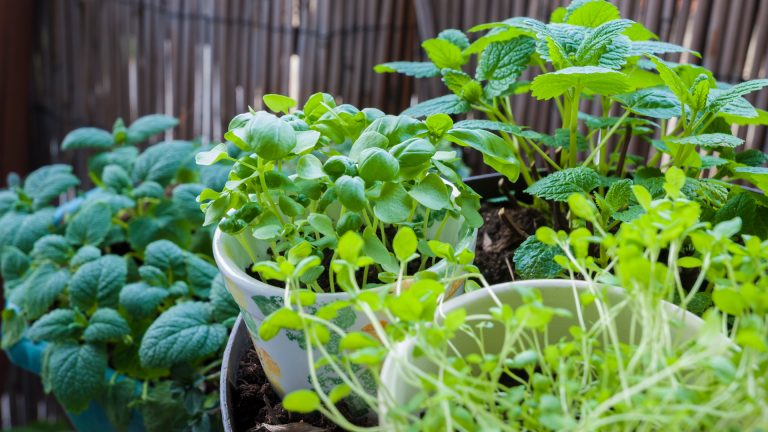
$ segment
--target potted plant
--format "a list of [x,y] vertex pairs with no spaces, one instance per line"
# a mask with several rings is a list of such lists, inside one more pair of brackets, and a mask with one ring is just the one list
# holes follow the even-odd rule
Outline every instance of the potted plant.
[[[613,226],[636,217],[640,207],[628,192],[633,184],[646,186],[656,198],[662,196],[663,172],[672,165],[685,170],[687,177],[684,193],[704,206],[706,219],[715,223],[733,217],[732,208],[747,205],[765,218],[768,213],[764,200],[734,184],[736,180],[760,181],[754,174],[765,176],[766,155],[755,149],[736,151],[745,142],[731,133],[732,125],[768,124],[768,112],[754,108],[743,96],[767,86],[766,78],[732,85],[718,82],[711,72],[702,66],[669,62],[656,56],[668,53],[691,52],[685,48],[662,41],[640,23],[621,18],[618,7],[607,0],[577,1],[554,10],[548,24],[525,16],[474,26],[469,33],[485,32],[472,42],[461,30],[449,29],[422,43],[429,62],[388,62],[375,67],[381,73],[397,72],[418,78],[441,77],[450,94],[416,104],[402,113],[419,117],[446,114],[479,113],[484,119],[459,121],[456,126],[497,131],[519,164],[520,176],[527,194],[507,195],[507,202],[498,206],[487,205],[482,211],[487,224],[480,230],[477,250],[479,263],[492,283],[510,279],[513,266],[516,276],[523,279],[553,277],[563,273],[562,266],[541,265],[540,256],[548,263],[555,249],[538,241],[532,233],[542,224],[564,230],[572,219],[565,201],[573,192],[588,194],[598,203],[602,219]],[[536,99],[554,102],[553,110],[563,125],[551,135],[532,130],[516,120],[511,97],[529,93]],[[653,145],[656,154],[649,158],[635,156],[628,152],[633,136]],[[594,116],[580,111],[581,102],[591,100],[601,114]],[[763,223],[749,224],[748,229],[766,233]],[[465,69],[475,55],[477,65],[473,73]],[[529,81],[521,79],[525,71],[534,77]]]
[[9,190],[0,192],[3,204],[0,263],[7,302],[3,311],[3,347],[13,362],[41,376],[45,388],[58,398],[78,430],[158,430],[172,428],[209,428],[217,423],[216,371],[227,332],[237,313],[210,256],[211,230],[199,228],[202,218],[197,207],[188,203],[207,185],[215,187],[222,182],[216,168],[199,170],[193,162],[200,145],[184,141],[161,142],[140,153],[135,145],[177,124],[176,119],[155,115],[141,118],[126,128],[118,119],[112,133],[92,127],[71,131],[62,144],[65,149],[88,148],[100,151],[89,159],[89,177],[98,187],[57,209],[49,206],[52,200],[80,183],[67,165],[46,166],[30,174],[24,182],[12,177]]
[[[447,149],[450,141],[484,150],[490,164],[513,178],[518,170],[499,137],[487,131],[456,128],[448,115],[434,116],[422,121],[406,116],[388,116],[376,110],[336,104],[330,95],[319,93],[309,97],[302,110],[290,112],[297,102],[282,95],[265,95],[264,103],[281,117],[264,111],[243,113],[232,120],[225,138],[243,151],[237,158],[229,154],[225,143],[198,155],[198,164],[209,165],[224,161],[233,163],[226,185],[220,190],[205,189],[199,196],[207,225],[219,224],[214,239],[214,257],[242,312],[267,375],[279,394],[311,386],[304,344],[298,329],[289,329],[267,342],[263,320],[295,295],[317,297],[316,309],[347,297],[331,268],[336,259],[348,252],[339,242],[346,232],[361,232],[361,246],[370,258],[355,277],[365,289],[395,283],[394,291],[402,290],[403,276],[421,272],[444,274],[451,269],[427,248],[427,239],[440,238],[458,250],[471,250],[480,224],[478,195],[462,181],[454,167],[458,160],[456,153]],[[419,261],[411,261],[407,267],[397,259],[395,247],[401,239],[396,232],[417,242],[424,253]],[[336,325],[359,330],[362,320],[357,312],[344,307],[336,319]],[[458,281],[446,295],[451,296],[461,287]],[[333,382],[330,370],[322,377]]]
[[[379,414],[379,426],[371,430],[573,430],[634,430],[640,427],[719,430],[758,427],[768,422],[765,366],[767,347],[765,334],[768,306],[763,292],[768,284],[768,241],[749,235],[737,235],[744,227],[739,217],[714,225],[701,221],[702,205],[684,197],[685,174],[675,167],[665,175],[665,198],[653,199],[647,189],[637,185],[633,191],[644,211],[642,215],[624,224],[613,234],[583,226],[569,233],[543,228],[536,234],[541,242],[561,248],[555,260],[570,272],[570,280],[535,280],[487,286],[474,265],[466,264],[464,277],[480,280],[480,287],[440,305],[415,300],[439,297],[451,280],[420,279],[398,297],[372,299],[352,283],[344,286],[350,293],[351,302],[373,320],[375,335],[345,331],[303,311],[308,302],[292,302],[290,320],[267,319],[270,325],[302,327],[308,345],[322,354],[322,365],[330,365],[342,378],[340,384],[328,392],[315,381],[314,389],[287,394],[283,406],[301,412],[318,410],[348,430],[363,430],[343,417],[335,405],[354,394]],[[362,365],[380,377],[378,395],[372,394],[355,380],[353,365]],[[609,266],[599,266],[589,254],[590,244],[606,243]],[[341,353],[329,353],[323,345],[330,331],[341,337]],[[354,272],[359,257],[349,257],[335,266],[340,272]],[[573,205],[582,226],[596,216]],[[386,327],[375,325],[377,312],[395,317]],[[686,269],[697,270],[691,287],[683,283]],[[684,309],[694,303],[703,319]],[[416,251],[414,244],[406,252]]]

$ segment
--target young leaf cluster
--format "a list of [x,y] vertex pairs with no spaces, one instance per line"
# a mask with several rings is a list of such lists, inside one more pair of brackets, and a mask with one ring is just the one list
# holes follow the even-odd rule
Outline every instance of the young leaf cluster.
[[[459,237],[465,236],[482,223],[479,213],[479,196],[462,182],[459,172],[460,160],[456,152],[448,149],[452,143],[486,150],[488,163],[511,176],[516,175],[516,162],[499,137],[483,130],[464,128],[445,114],[433,115],[423,121],[406,115],[392,116],[370,108],[360,110],[348,104],[338,105],[330,95],[318,93],[308,99],[301,110],[287,112],[297,104],[282,95],[279,104],[272,103],[278,95],[265,95],[266,106],[284,113],[280,116],[264,111],[243,113],[233,119],[224,137],[242,152],[237,156],[230,154],[225,143],[197,156],[197,164],[208,165],[230,162],[231,170],[223,188],[203,190],[198,197],[205,215],[205,225],[217,224],[224,233],[240,240],[264,280],[285,281],[298,275],[302,286],[318,291],[336,291],[335,282],[328,266],[344,251],[338,246],[341,237],[349,231],[362,233],[365,253],[374,259],[370,269],[364,270],[363,283],[392,280],[399,271],[392,234],[400,227],[410,227],[419,239],[420,250],[426,250],[426,239],[442,237],[448,221],[464,220]],[[420,264],[422,270],[434,255],[428,252]],[[265,245],[269,252],[261,255],[253,243]],[[322,287],[318,280],[324,274],[328,276],[328,285]],[[374,269],[379,278],[366,278]]]

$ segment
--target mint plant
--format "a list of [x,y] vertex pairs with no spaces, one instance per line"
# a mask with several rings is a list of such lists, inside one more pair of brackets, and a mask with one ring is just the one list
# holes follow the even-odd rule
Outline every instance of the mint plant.
[[[662,41],[640,23],[621,18],[617,6],[604,0],[575,1],[552,12],[549,24],[525,16],[474,26],[469,33],[485,32],[471,43],[467,35],[457,29],[448,29],[422,44],[429,62],[389,62],[376,66],[378,73],[397,72],[418,78],[440,77],[451,94],[419,103],[403,113],[413,115],[480,113],[485,119],[459,121],[463,127],[491,130],[499,134],[520,165],[520,174],[534,200],[532,206],[551,218],[550,225],[561,229],[577,218],[567,212],[565,201],[573,191],[588,194],[601,205],[601,210],[614,226],[635,216],[638,208],[632,196],[618,191],[628,190],[624,180],[647,187],[654,197],[662,197],[663,173],[671,166],[683,168],[687,178],[684,193],[704,206],[707,220],[719,213],[732,214],[733,207],[746,206],[766,216],[765,201],[737,185],[741,179],[755,184],[764,182],[766,155],[758,150],[738,150],[745,142],[730,131],[733,125],[768,124],[768,113],[755,107],[743,97],[768,85],[768,79],[759,79],[733,85],[720,83],[706,67],[663,61],[658,55],[686,52],[686,48]],[[516,121],[511,96],[530,93],[534,99],[552,101],[562,126],[551,135],[527,128]],[[639,137],[654,146],[655,155],[648,160],[627,153],[631,138]],[[591,98],[602,109],[599,117],[580,112],[580,102]],[[547,275],[525,266],[520,273],[534,277]],[[532,239],[528,246],[545,253],[548,248]],[[475,55],[477,67],[471,73],[465,69]],[[608,198],[607,192],[617,182],[622,183]],[[526,71],[534,77],[529,81],[520,79]],[[536,161],[547,166],[543,173],[537,169]],[[516,263],[525,262],[525,256],[515,255]]]
[[176,124],[173,118],[155,115],[140,118],[126,129],[119,119],[112,134],[93,128],[76,129],[65,138],[63,147],[98,150],[89,160],[89,178],[98,187],[81,195],[75,204],[53,209],[53,199],[80,183],[67,165],[55,165],[38,169],[23,182],[11,177],[8,190],[0,192],[3,205],[0,263],[7,305],[3,312],[3,348],[12,347],[23,337],[45,343],[41,376],[46,390],[52,392],[67,410],[80,413],[92,400],[101,403],[117,429],[126,429],[133,410],[141,412],[147,430],[188,429],[208,430],[218,424],[217,370],[227,334],[238,312],[210,256],[211,230],[199,227],[203,221],[197,206],[188,204],[206,187],[217,187],[225,181],[219,168],[198,169],[193,160],[201,146],[187,141],[163,141],[140,152],[135,145]]
[[[308,99],[302,110],[290,111],[298,103],[284,96],[268,95],[264,97],[265,104],[281,116],[262,111],[245,113],[233,118],[225,138],[241,150],[240,156],[231,156],[225,143],[197,156],[198,164],[211,165],[226,161],[232,164],[227,183],[220,189],[205,189],[199,196],[205,216],[205,225],[217,224],[225,234],[236,237],[250,256],[253,270],[267,280],[284,281],[299,273],[301,286],[317,292],[335,292],[338,284],[328,266],[340,255],[339,240],[349,230],[363,234],[365,253],[375,260],[361,272],[362,284],[393,281],[402,271],[395,256],[393,233],[400,227],[410,227],[418,239],[424,254],[417,268],[423,271],[435,257],[426,246],[428,238],[441,238],[448,226],[462,219],[467,223],[451,228],[459,231],[457,239],[465,238],[483,222],[478,213],[480,197],[463,183],[456,167],[459,160],[456,152],[447,149],[451,142],[485,151],[487,163],[511,177],[516,176],[518,167],[500,138],[484,130],[462,128],[444,114],[433,115],[423,121],[407,116],[388,116],[377,110],[368,108],[361,110],[346,104],[337,106],[331,95],[317,93]],[[328,281],[321,284],[318,280],[325,273]]]
[[[574,302],[573,310],[548,306],[538,290],[520,285],[515,288],[521,303],[516,306],[500,301],[473,265],[463,264],[464,275],[450,275],[445,279],[422,278],[396,297],[359,290],[351,277],[343,288],[352,294],[344,306],[351,304],[368,315],[374,332],[346,332],[327,321],[341,304],[324,306],[322,314],[306,314],[303,309],[312,304],[311,295],[300,295],[264,326],[303,329],[307,342],[323,357],[317,364],[334,368],[344,381],[330,391],[321,387],[291,393],[283,400],[286,408],[302,412],[318,410],[346,429],[363,430],[347,421],[336,408],[337,403],[354,396],[368,403],[371,411],[386,415],[381,425],[389,430],[594,430],[604,428],[629,431],[648,426],[673,430],[749,428],[765,424],[768,401],[765,383],[767,307],[763,293],[768,282],[768,241],[749,235],[739,235],[743,222],[738,218],[715,224],[702,221],[703,205],[684,196],[684,171],[673,167],[666,173],[665,196],[654,200],[649,190],[637,185],[631,191],[645,212],[612,233],[580,227],[569,233],[542,227],[537,233],[538,240],[561,251],[553,259],[573,277],[583,278],[586,290],[563,289]],[[453,309],[446,313],[426,299],[437,299],[454,277],[477,280],[476,289],[486,290],[490,305],[488,311]],[[394,400],[382,381],[378,398],[357,383],[352,367],[360,364],[377,376],[387,355],[397,371],[395,378],[416,388],[407,402]],[[692,321],[666,303],[676,302],[703,315],[704,323],[687,338],[679,338],[679,329]],[[361,248],[350,248],[351,252],[333,266],[339,274],[352,274],[364,257],[357,255]],[[591,244],[607,244],[608,266],[598,265],[588,252]],[[341,353],[328,353],[323,345],[330,333],[341,337]],[[554,319],[561,325],[564,319],[572,323],[562,338],[552,336]],[[681,283],[684,270],[698,270],[693,285]],[[346,244],[362,243],[356,234],[350,233],[342,239]],[[403,257],[416,251],[415,243],[403,248]],[[458,264],[468,261],[455,253],[448,259]],[[621,296],[610,295],[611,286],[623,287]],[[408,339],[412,352],[397,343]],[[439,250],[445,246],[435,242],[432,249]]]

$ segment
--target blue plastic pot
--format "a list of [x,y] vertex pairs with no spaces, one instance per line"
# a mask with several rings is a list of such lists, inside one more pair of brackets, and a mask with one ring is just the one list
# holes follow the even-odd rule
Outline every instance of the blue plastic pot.
[[[12,363],[37,375],[41,374],[42,356],[46,343],[35,343],[24,337],[15,345],[5,350]],[[102,404],[95,400],[90,402],[86,410],[79,414],[75,414],[67,411],[66,413],[76,430],[85,432],[98,431],[108,432],[117,430],[111,423]],[[141,432],[145,431],[143,420],[137,410],[133,410],[130,423],[127,430],[131,432]],[[105,375],[105,380],[110,380],[115,373],[113,369],[108,369]]]

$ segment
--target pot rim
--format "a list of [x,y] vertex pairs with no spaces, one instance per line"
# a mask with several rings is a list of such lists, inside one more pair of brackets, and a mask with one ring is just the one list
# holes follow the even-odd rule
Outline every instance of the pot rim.
[[[271,296],[279,296],[281,297],[285,295],[285,289],[277,286],[271,285],[250,276],[237,266],[234,262],[223,249],[223,237],[228,236],[217,227],[213,235],[213,253],[214,259],[221,272],[231,279],[237,287],[252,287],[257,285],[262,293]],[[478,228],[474,228],[465,236],[460,239],[458,243],[466,243],[471,250],[474,250],[478,231]],[[325,292],[316,294],[329,301],[348,299],[349,295],[347,292],[340,291],[341,292],[329,293]],[[426,270],[439,271],[440,267],[446,266],[446,259],[441,259]],[[383,284],[380,288],[386,288],[393,284]],[[466,224],[465,220],[462,225]]]
[[[495,295],[511,291],[518,286],[524,286],[532,288],[561,289],[586,289],[591,283],[586,281],[569,279],[532,279],[530,280],[512,281],[492,285],[486,288],[482,288],[450,299],[439,306],[438,311],[442,314],[450,312],[467,304],[489,296],[488,290],[492,290]],[[395,388],[390,384],[397,381],[398,371],[392,357],[408,355],[414,350],[417,341],[415,337],[409,337],[394,346],[385,359],[380,372],[381,386],[386,387],[392,392]],[[682,328],[695,329],[705,323],[700,317],[671,303],[663,301],[663,306],[671,312],[678,313],[683,324]],[[592,282],[591,284],[607,289],[610,293],[621,296],[627,292],[624,288]],[[384,401],[380,391],[377,397],[380,414],[386,414]],[[727,337],[723,336],[724,343],[732,343]],[[380,426],[385,424],[380,417]]]

